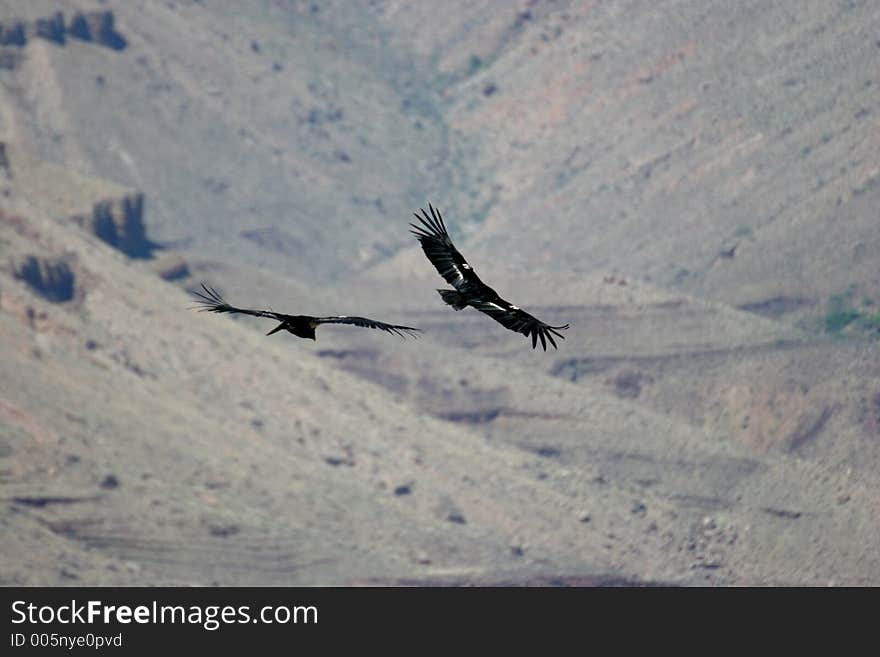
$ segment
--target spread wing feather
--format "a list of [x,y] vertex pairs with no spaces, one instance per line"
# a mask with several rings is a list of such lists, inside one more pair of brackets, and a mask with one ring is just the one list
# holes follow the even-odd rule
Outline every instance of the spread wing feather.
[[409,336],[417,338],[419,329],[411,327],[398,325],[388,324],[367,318],[347,316],[334,316],[315,318],[312,321],[316,324],[332,323],[337,324],[349,324],[360,327],[377,329],[403,337]]
[[471,304],[476,309],[488,315],[510,330],[521,333],[532,339],[533,348],[536,348],[539,339],[544,350],[547,350],[547,340],[555,348],[557,348],[553,335],[561,339],[566,339],[557,331],[569,329],[569,325],[555,326],[548,325],[526,312],[501,299],[497,302],[488,302],[478,301]]
[[236,308],[225,302],[218,292],[202,283],[203,292],[191,291],[197,298],[196,302],[200,305],[199,309],[203,311],[222,313],[238,313],[261,317],[271,318],[283,322],[289,320],[301,319],[310,321],[314,325],[329,323],[338,324],[347,324],[367,328],[377,329],[403,337],[409,336],[416,337],[419,329],[407,326],[388,324],[367,318],[346,316],[315,317],[303,316],[294,316],[268,311]]
[[469,283],[480,282],[473,270],[453,244],[449,236],[444,222],[440,213],[429,204],[430,214],[421,208],[422,217],[414,213],[421,226],[411,223],[413,233],[419,241],[423,250],[428,258],[443,278],[458,291],[465,291]]
[[237,313],[260,317],[265,317],[283,321],[290,316],[270,311],[247,309],[234,307],[224,301],[218,292],[212,288],[202,283],[201,286],[204,293],[193,290],[190,292],[197,297],[196,302],[200,305],[198,310],[219,313]]

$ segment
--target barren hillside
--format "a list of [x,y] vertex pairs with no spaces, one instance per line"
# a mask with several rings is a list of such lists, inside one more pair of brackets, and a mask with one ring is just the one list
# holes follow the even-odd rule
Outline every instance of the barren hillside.
[[[880,233],[877,229],[879,9],[871,2],[466,2],[445,4],[400,2],[12,2],[0,0],[0,457],[2,584],[829,584],[878,584],[880,531]],[[552,324],[571,323],[559,351],[542,352],[472,309],[454,313],[433,291],[444,285],[407,231],[412,211],[430,201],[441,208],[461,252],[501,295]],[[321,327],[316,344],[281,333],[266,339],[263,320],[193,313],[186,291],[205,280],[236,304],[294,313],[365,315],[425,329],[417,342],[344,326]]]

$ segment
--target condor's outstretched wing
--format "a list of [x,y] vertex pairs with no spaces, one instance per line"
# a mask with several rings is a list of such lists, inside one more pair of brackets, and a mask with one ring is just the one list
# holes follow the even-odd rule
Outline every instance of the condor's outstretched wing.
[[547,340],[554,348],[558,348],[553,337],[554,335],[561,339],[566,339],[557,331],[568,329],[570,325],[552,326],[544,323],[528,313],[500,298],[495,301],[484,300],[472,301],[470,305],[488,315],[507,328],[525,335],[531,338],[534,350],[536,348],[538,339],[540,339],[544,352],[547,348]]
[[199,310],[204,311],[220,313],[234,313],[245,314],[260,317],[265,317],[283,321],[290,316],[270,311],[257,310],[236,308],[225,302],[216,290],[207,286],[203,283],[201,286],[205,294],[192,289],[191,293],[197,297],[196,301],[200,306]]
[[348,316],[334,316],[330,317],[318,317],[311,319],[315,325],[327,323],[338,324],[348,324],[366,328],[378,329],[404,338],[408,336],[417,338],[420,329],[406,326],[388,324],[367,318]]
[[428,258],[443,278],[458,291],[465,291],[474,284],[483,285],[472,268],[453,244],[449,236],[440,212],[429,204],[430,216],[425,210],[421,209],[422,217],[414,213],[415,217],[421,222],[422,226],[411,223],[413,233],[419,241],[423,250]]

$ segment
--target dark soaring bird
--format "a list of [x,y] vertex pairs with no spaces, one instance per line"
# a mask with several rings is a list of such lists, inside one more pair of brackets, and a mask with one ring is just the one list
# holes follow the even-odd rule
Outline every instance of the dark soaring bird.
[[281,323],[265,335],[271,335],[283,329],[299,337],[316,340],[315,333],[316,327],[322,324],[348,324],[361,327],[377,329],[403,337],[409,336],[417,337],[418,328],[388,324],[363,317],[342,316],[316,317],[304,315],[290,315],[268,311],[237,308],[227,304],[214,289],[202,284],[203,293],[196,291],[190,291],[197,297],[197,301],[201,306],[200,310],[218,313],[237,313],[269,318]]
[[500,297],[494,290],[482,282],[451,241],[440,213],[429,204],[430,215],[422,208],[422,216],[413,213],[423,226],[411,223],[413,233],[419,241],[424,252],[440,274],[455,290],[437,290],[444,301],[458,311],[469,305],[488,315],[510,330],[521,333],[532,339],[533,350],[539,338],[545,352],[547,339],[553,347],[557,348],[553,336],[565,339],[558,331],[568,329],[570,325],[554,326],[548,325]]

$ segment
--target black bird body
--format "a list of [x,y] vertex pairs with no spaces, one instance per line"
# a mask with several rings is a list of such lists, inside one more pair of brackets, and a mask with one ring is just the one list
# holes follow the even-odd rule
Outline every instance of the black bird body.
[[429,204],[430,214],[421,208],[422,216],[415,214],[421,225],[410,224],[413,228],[412,232],[419,241],[424,252],[440,274],[455,290],[437,290],[443,300],[457,311],[470,306],[488,315],[510,330],[521,333],[532,339],[532,344],[535,349],[539,338],[545,352],[548,340],[554,348],[558,347],[552,336],[565,339],[558,331],[568,329],[570,325],[554,326],[548,325],[504,299],[493,289],[484,283],[452,243],[440,213]]
[[[299,315],[297,316],[285,316],[281,323],[266,334],[271,335],[278,331],[285,330],[301,338],[316,340],[315,330],[317,323],[313,322],[311,317]],[[282,319],[277,316],[276,319]]]
[[192,291],[201,306],[200,310],[218,313],[236,313],[273,319],[281,323],[266,334],[270,335],[285,330],[301,338],[316,340],[315,329],[322,324],[348,324],[361,327],[377,329],[403,337],[409,336],[416,337],[419,329],[406,326],[388,324],[363,317],[343,316],[316,317],[305,315],[289,315],[272,311],[237,308],[225,302],[215,290],[202,284],[202,288],[204,292]]

